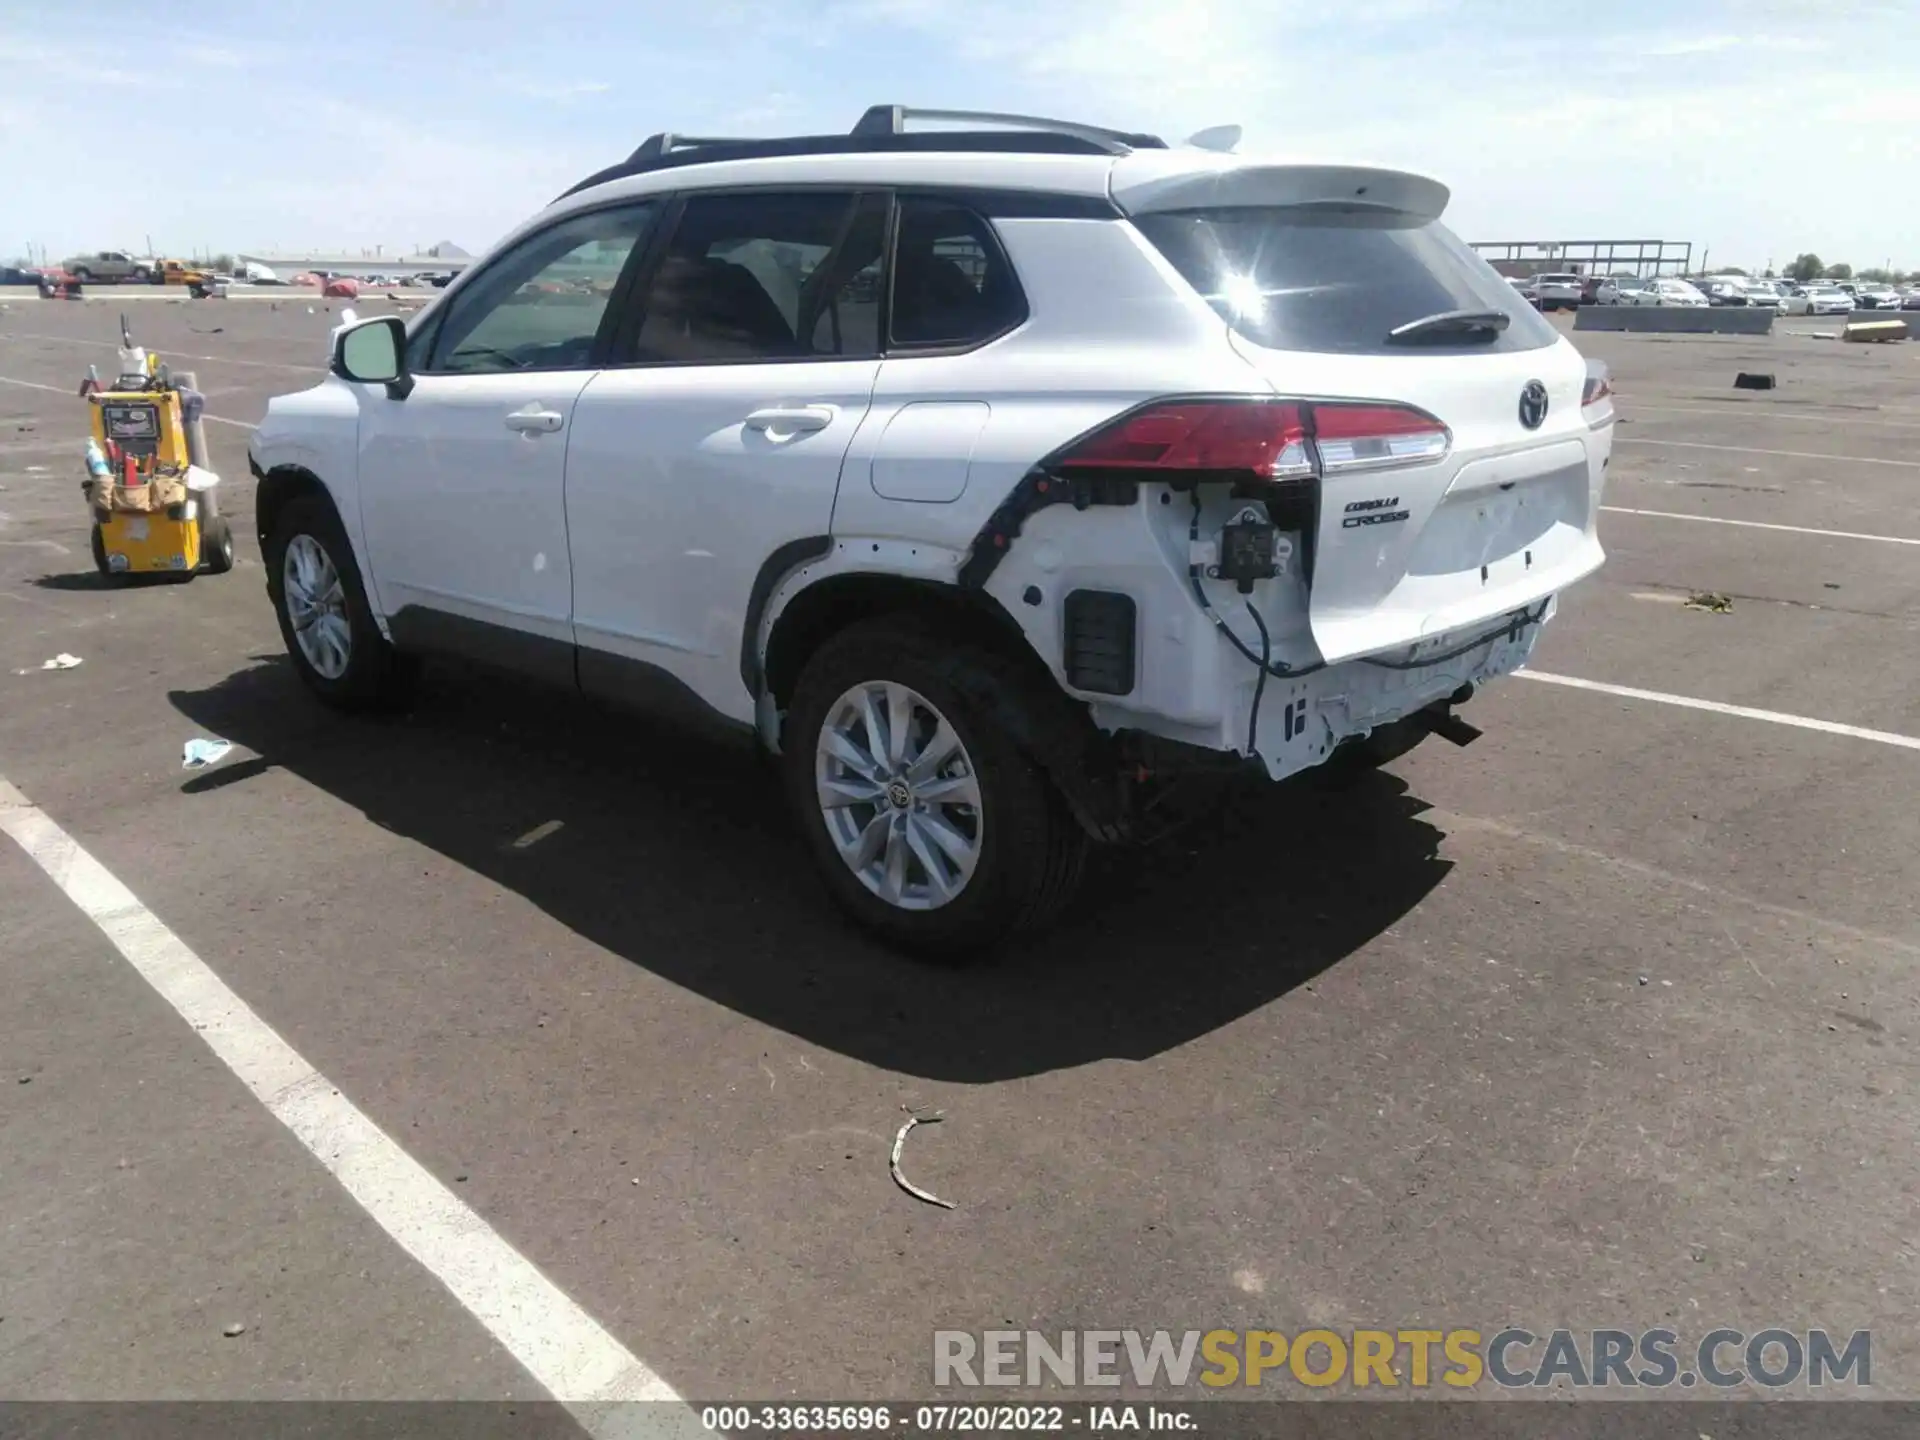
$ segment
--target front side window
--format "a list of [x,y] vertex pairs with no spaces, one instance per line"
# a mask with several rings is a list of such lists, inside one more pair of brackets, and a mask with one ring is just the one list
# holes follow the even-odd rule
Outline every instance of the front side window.
[[435,333],[429,373],[467,374],[586,368],[593,363],[596,341],[612,293],[629,258],[651,228],[658,204],[648,202],[574,216],[528,239],[497,260],[454,295]]
[[1027,304],[1010,266],[984,218],[969,209],[937,198],[903,198],[900,204],[892,298],[891,339],[895,347],[975,345],[1000,335],[1026,319]]
[[647,289],[632,359],[640,363],[730,363],[817,358],[861,358],[877,356],[886,206],[882,195],[821,191],[711,193],[689,197]]

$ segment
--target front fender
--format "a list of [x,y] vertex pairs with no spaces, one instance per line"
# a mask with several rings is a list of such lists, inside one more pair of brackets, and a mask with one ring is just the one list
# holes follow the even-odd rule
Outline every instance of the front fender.
[[376,594],[362,522],[358,480],[359,409],[357,399],[343,383],[330,378],[312,389],[274,398],[249,443],[249,467],[258,478],[289,469],[310,475],[328,495],[346,532],[362,575],[367,577],[370,603]]

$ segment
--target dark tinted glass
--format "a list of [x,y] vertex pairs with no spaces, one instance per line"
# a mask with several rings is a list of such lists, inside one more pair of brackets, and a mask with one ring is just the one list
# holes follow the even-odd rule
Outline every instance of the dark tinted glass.
[[705,195],[690,198],[649,287],[634,357],[639,362],[719,363],[816,357],[877,356],[885,207],[883,198],[839,192],[803,191]]
[[1017,281],[986,220],[970,210],[939,200],[903,198],[895,254],[891,339],[895,346],[947,346],[980,343],[1010,329],[1026,318],[1026,303]]
[[[1501,276],[1438,222],[1366,211],[1259,207],[1152,214],[1135,218],[1136,226],[1239,333],[1263,346],[1309,352],[1383,354],[1536,349],[1552,344],[1558,333]],[[1423,343],[1416,352],[1387,339],[1393,329],[1446,311],[1504,311],[1511,319],[1504,332],[1455,337],[1458,343]]]

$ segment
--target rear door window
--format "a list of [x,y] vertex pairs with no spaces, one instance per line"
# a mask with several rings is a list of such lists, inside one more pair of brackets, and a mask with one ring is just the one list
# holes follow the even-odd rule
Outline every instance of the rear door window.
[[[1250,207],[1156,213],[1135,217],[1135,225],[1237,332],[1268,348],[1327,353],[1392,354],[1533,350],[1553,345],[1559,333],[1508,282],[1441,224],[1400,214],[1340,208]],[[1412,349],[1388,338],[1393,329],[1446,312],[1492,310],[1509,316],[1504,331],[1462,332]]]
[[642,363],[731,363],[818,358],[867,358],[880,354],[879,320],[887,201],[883,195],[825,191],[714,193],[690,197],[648,285],[632,360]]

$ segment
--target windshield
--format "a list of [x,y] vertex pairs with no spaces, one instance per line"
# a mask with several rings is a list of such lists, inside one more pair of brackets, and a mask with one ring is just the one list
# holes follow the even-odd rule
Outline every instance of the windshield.
[[[1506,351],[1546,348],[1559,334],[1510,284],[1439,222],[1370,210],[1247,207],[1157,213],[1136,217],[1138,229],[1238,333],[1267,348],[1358,354],[1402,353],[1389,334],[1398,328],[1451,311],[1495,311],[1509,317],[1505,330],[1461,330],[1450,344],[1442,337],[1422,348]],[[1540,278],[1578,284],[1578,276]]]

